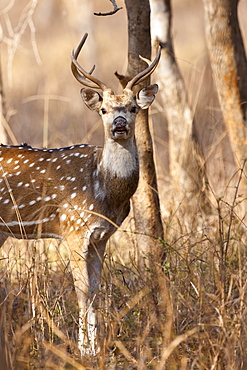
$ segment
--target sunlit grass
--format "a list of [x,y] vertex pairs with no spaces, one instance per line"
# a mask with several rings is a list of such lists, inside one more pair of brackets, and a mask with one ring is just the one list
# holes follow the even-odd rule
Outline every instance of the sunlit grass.
[[129,254],[121,254],[121,236],[109,245],[106,254],[103,277],[98,299],[99,333],[101,352],[94,358],[80,358],[77,348],[77,303],[65,245],[56,242],[44,241],[31,241],[27,242],[12,240],[7,241],[1,251],[1,318],[2,332],[6,342],[5,349],[14,369],[47,368],[45,369],[72,368],[102,369],[106,368],[121,369],[171,369],[175,368],[188,369],[210,369],[216,363],[219,369],[240,368],[245,355],[246,333],[246,250],[245,222],[238,216],[238,202],[243,199],[238,195],[234,204],[230,204],[221,199],[217,199],[217,207],[208,215],[199,215],[198,210],[194,208],[194,217],[188,217],[183,204],[171,223],[168,219],[166,225],[166,239],[162,246],[166,251],[166,259],[161,277],[166,288],[160,286],[155,270],[148,268],[144,271],[139,269],[134,257],[134,235],[128,230]]

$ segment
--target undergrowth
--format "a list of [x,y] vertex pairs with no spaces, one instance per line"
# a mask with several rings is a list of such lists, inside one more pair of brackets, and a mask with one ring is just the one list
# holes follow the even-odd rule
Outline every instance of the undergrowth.
[[[186,212],[188,208],[181,205],[180,210],[165,220],[165,241],[157,241],[166,253],[166,262],[150,261],[153,267],[139,268],[134,258],[118,258],[121,247],[121,236],[116,247],[110,244],[105,258],[104,271],[98,302],[100,352],[94,358],[86,357],[81,359],[76,345],[78,324],[77,301],[65,246],[61,243],[47,241],[17,241],[13,239],[6,242],[1,251],[0,271],[1,281],[0,293],[1,305],[1,369],[101,369],[245,369],[247,365],[246,347],[247,343],[246,290],[247,279],[246,266],[246,228],[245,219],[241,214],[245,200],[239,195],[237,186],[235,195],[231,204],[222,197],[215,199],[215,204],[207,216],[195,208],[187,217]],[[131,255],[133,235],[129,234],[128,247]]]

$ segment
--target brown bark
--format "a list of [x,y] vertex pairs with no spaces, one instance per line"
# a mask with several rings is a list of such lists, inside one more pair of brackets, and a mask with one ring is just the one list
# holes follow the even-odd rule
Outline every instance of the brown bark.
[[171,30],[172,30],[172,13],[170,0],[150,0],[151,10],[151,25],[153,45],[156,49],[159,43],[162,46],[161,59],[157,70],[159,78],[160,90],[162,100],[168,123],[169,137],[169,162],[171,182],[172,188],[175,193],[175,200],[180,203],[181,199],[187,198],[189,203],[200,200],[200,205],[205,206],[209,205],[206,195],[206,183],[205,162],[202,153],[195,136],[193,134],[194,117],[188,99],[186,88],[178,66],[174,57],[174,53]]
[[2,72],[1,63],[1,50],[0,53],[0,143],[8,144],[7,143],[7,137],[6,132],[4,128],[3,122],[5,119],[6,115],[5,100],[3,88]]
[[247,142],[246,133],[247,85],[247,62],[237,15],[238,0],[203,0],[204,4],[205,16],[206,35],[213,74],[218,94],[224,120],[234,154],[238,165],[241,165],[243,160],[246,156],[246,146]]
[[[160,324],[160,328],[163,338],[163,347],[167,346],[171,342],[173,335],[173,308],[169,284],[169,280],[165,278],[162,266],[162,260],[164,256],[162,247],[157,238],[163,238],[163,227],[161,219],[159,200],[157,186],[156,172],[153,155],[153,145],[150,133],[148,119],[148,110],[143,110],[137,115],[136,130],[136,138],[140,161],[140,179],[138,189],[133,198],[133,206],[139,253],[139,265],[142,266],[147,263],[153,273],[154,278],[151,282],[153,290],[153,297],[156,303],[156,313]],[[139,55],[151,60],[150,19],[150,8],[148,0],[125,0],[128,16],[128,28],[129,44],[127,76],[132,77],[145,68],[145,64],[140,60]],[[141,84],[137,86],[138,90],[151,83],[149,77]],[[159,305],[156,301],[159,295]],[[146,255],[150,259],[145,259]]]
[[[163,238],[163,228],[161,219],[155,167],[153,155],[153,145],[150,133],[148,119],[148,110],[142,110],[138,115],[136,125],[136,138],[140,162],[140,179],[138,189],[133,198],[133,207],[138,244],[139,262],[142,266],[144,256],[151,254],[160,260],[161,252],[161,246],[156,238]],[[131,78],[145,68],[146,64],[140,60],[139,55],[149,59],[151,58],[150,23],[150,9],[148,0],[139,0],[134,2],[130,0],[125,0],[128,17],[128,40],[129,44],[128,55],[128,62],[127,77],[121,82],[124,86],[125,81]],[[150,79],[148,77],[145,81],[137,86],[137,91],[150,83]]]

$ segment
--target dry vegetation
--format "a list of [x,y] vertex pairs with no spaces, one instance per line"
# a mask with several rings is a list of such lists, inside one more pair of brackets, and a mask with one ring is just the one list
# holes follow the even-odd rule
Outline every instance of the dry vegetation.
[[[200,205],[186,198],[174,203],[174,192],[169,188],[167,150],[167,129],[161,102],[157,102],[152,115],[154,126],[159,186],[166,240],[158,240],[166,253],[166,261],[163,267],[165,287],[169,286],[169,297],[160,294],[153,269],[140,271],[135,261],[137,247],[130,219],[110,242],[105,259],[104,275],[98,304],[100,320],[100,339],[102,351],[94,358],[80,358],[76,345],[77,327],[77,303],[65,245],[47,241],[31,241],[27,243],[15,240],[8,241],[1,250],[0,261],[0,316],[1,340],[0,369],[161,369],[247,369],[247,320],[246,221],[243,215],[247,205],[241,191],[241,180],[245,173],[245,164],[235,174],[234,186],[232,175],[233,168],[232,157],[222,123],[217,100],[213,87],[203,35],[203,15],[200,3],[189,1],[175,1],[174,15],[175,19],[174,31],[176,51],[196,114],[198,136],[205,155],[209,181],[209,192],[212,209],[206,213],[200,209]],[[0,6],[0,21],[3,29],[2,62],[8,121],[17,142],[25,141],[34,146],[42,146],[48,140],[48,147],[62,146],[82,142],[102,144],[102,130],[96,116],[83,107],[79,95],[79,87],[70,74],[70,49],[77,44],[82,34],[88,30],[89,38],[81,62],[87,69],[96,62],[98,76],[117,90],[118,86],[112,75],[115,70],[123,72],[126,66],[126,18],[123,10],[110,18],[96,18],[90,12],[109,10],[107,1],[96,1],[89,7],[86,1],[57,1],[37,1],[37,6],[24,27],[27,11],[25,6],[36,1],[19,1],[6,10],[10,0],[2,0]],[[172,341],[167,340],[172,329]],[[243,33],[247,28],[243,22]]]

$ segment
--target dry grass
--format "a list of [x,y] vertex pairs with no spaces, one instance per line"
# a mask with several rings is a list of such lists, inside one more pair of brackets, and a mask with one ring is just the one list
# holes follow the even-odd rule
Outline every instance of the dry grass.
[[[123,246],[119,240],[117,245],[110,243],[106,254],[103,280],[99,295],[98,307],[101,351],[95,358],[85,358],[81,360],[76,346],[77,334],[77,304],[65,247],[61,244],[56,244],[42,241],[24,242],[11,241],[5,244],[1,251],[1,339],[10,364],[7,369],[60,369],[65,368],[84,369],[244,369],[246,365],[246,352],[247,336],[246,313],[247,274],[246,269],[246,226],[238,212],[239,203],[245,200],[237,193],[233,204],[226,203],[223,198],[216,199],[216,206],[209,215],[202,214],[195,208],[188,216],[185,203],[165,221],[166,232],[165,241],[159,241],[166,252],[167,258],[158,277],[156,267],[140,271],[131,255],[134,250],[134,237],[129,230],[125,243],[129,243],[130,256],[124,260],[122,250]],[[159,281],[161,276],[163,287]],[[159,264],[156,260],[153,266]]]

